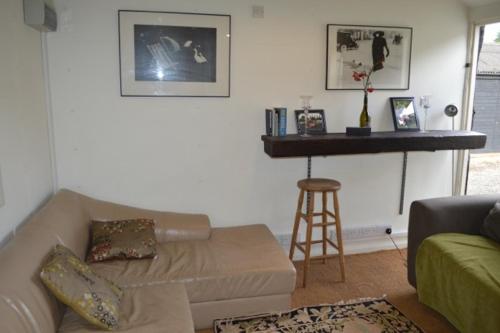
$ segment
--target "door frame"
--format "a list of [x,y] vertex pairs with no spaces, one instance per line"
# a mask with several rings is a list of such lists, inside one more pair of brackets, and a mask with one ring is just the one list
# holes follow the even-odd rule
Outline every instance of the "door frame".
[[[473,110],[475,91],[477,67],[479,48],[479,33],[480,27],[485,24],[474,23],[469,24],[468,37],[468,43],[466,68],[462,105],[463,105],[463,110],[460,121],[460,130],[471,130],[472,126]],[[466,190],[467,183],[468,169],[470,154],[470,150],[461,150],[457,152],[455,164],[456,166],[456,170],[452,170],[453,177],[454,179],[452,191],[453,195],[464,195]]]
[[[479,35],[480,27],[486,25],[496,23],[500,23],[500,4],[493,4],[480,7],[469,13],[470,22],[468,31],[467,54],[466,62],[468,65],[466,69],[462,104],[463,108],[460,121],[460,130],[471,130],[472,126],[474,98],[475,92],[477,68],[479,53]],[[467,181],[470,157],[470,150],[462,150],[457,153],[455,162],[456,168],[452,172],[454,181],[452,191],[453,195],[465,195],[467,185]]]

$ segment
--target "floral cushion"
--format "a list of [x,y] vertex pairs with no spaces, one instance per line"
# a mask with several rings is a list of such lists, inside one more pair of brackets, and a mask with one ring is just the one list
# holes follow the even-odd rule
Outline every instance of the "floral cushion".
[[109,221],[106,222],[100,221],[92,221],[91,227],[92,239],[92,243],[90,251],[87,258],[87,262],[97,262],[112,259],[130,259],[151,258],[156,255],[156,240],[154,230],[154,221],[150,219],[135,219],[131,220]]
[[57,245],[50,253],[41,271],[40,275],[43,282],[55,296],[59,300],[71,308],[82,317],[89,322],[101,328],[109,330],[113,330],[118,328],[119,315],[119,307],[123,292],[118,286],[95,273],[87,264],[83,262],[67,248],[61,245]]

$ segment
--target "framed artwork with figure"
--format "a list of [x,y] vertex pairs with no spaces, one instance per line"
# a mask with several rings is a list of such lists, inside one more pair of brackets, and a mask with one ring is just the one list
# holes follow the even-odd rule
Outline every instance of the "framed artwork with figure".
[[327,24],[327,61],[326,90],[362,90],[361,86],[353,79],[353,72],[370,72],[373,67],[371,79],[374,90],[409,90],[412,40],[412,28],[401,27],[349,25]]
[[231,19],[229,15],[121,10],[118,12],[119,24],[120,80],[121,96],[202,97],[230,97],[230,53]]

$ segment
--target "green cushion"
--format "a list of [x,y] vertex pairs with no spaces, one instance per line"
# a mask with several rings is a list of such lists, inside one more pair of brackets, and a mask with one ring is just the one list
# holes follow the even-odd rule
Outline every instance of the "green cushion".
[[83,262],[67,248],[61,245],[56,245],[49,255],[46,262],[43,266],[40,275],[43,282],[54,295],[59,300],[70,307],[78,314],[89,322],[101,328],[109,330],[113,330],[118,328],[119,313],[119,307],[123,292],[118,286],[95,273],[88,265]]
[[481,234],[487,237],[496,241],[496,242],[500,242],[500,202],[497,202],[493,208],[490,211],[487,217],[486,217],[480,230]]
[[417,253],[416,267],[418,296],[420,301],[441,313],[461,332],[500,332],[500,244],[482,236],[448,233],[434,235],[424,240]]

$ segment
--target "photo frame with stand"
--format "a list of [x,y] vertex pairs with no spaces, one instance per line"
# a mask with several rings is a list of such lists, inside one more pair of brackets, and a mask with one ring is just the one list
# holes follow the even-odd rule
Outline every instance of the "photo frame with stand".
[[[327,133],[325,115],[324,110],[320,109],[312,109],[308,111],[309,127],[306,133],[313,135],[322,135]],[[301,110],[295,110],[295,117],[297,129],[297,133],[300,135],[304,134],[305,124],[305,114],[303,109]]]
[[394,126],[396,131],[420,131],[420,126],[416,108],[414,102],[414,97],[391,97],[390,100],[392,115]]

